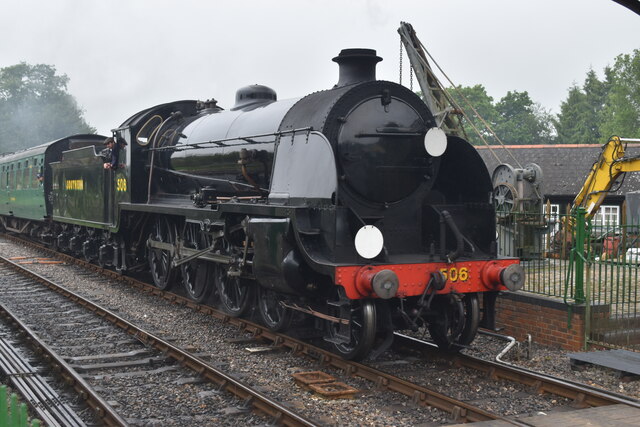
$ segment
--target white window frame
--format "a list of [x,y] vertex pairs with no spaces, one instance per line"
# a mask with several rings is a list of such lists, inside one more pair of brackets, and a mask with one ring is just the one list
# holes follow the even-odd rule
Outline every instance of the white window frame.
[[620,207],[616,205],[601,205],[595,215],[594,215],[591,223],[600,226],[615,226],[619,225],[620,219]]
[[550,207],[550,211],[551,212],[547,213],[547,206],[545,203],[542,207],[544,215],[550,215],[552,219],[553,218],[557,220],[559,216],[560,208],[560,204],[554,204],[550,203],[548,206]]
[[[550,229],[544,234],[543,239],[543,244],[544,248],[549,248],[550,240],[554,235],[560,228],[560,204],[548,203],[550,204],[542,204],[542,212],[544,216],[545,220],[549,220]],[[547,205],[550,209],[550,212],[547,212]]]

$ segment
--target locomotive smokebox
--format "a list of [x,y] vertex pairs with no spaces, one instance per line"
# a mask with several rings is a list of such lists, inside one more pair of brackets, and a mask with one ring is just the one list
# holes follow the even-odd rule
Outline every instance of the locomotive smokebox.
[[337,57],[332,59],[339,64],[339,81],[335,87],[340,87],[357,83],[376,80],[376,64],[383,59],[376,55],[376,51],[372,49],[353,48],[351,49],[343,49]]

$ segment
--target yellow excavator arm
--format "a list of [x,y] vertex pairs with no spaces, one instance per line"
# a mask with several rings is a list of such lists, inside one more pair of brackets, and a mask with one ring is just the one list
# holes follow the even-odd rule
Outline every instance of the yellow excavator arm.
[[640,142],[640,139],[621,138],[617,136],[613,136],[603,148],[603,150],[598,159],[593,165],[589,174],[586,179],[582,188],[574,200],[572,210],[578,207],[584,207],[586,210],[586,218],[588,219],[593,217],[602,203],[605,197],[618,177],[625,172],[633,172],[640,171],[640,158],[624,158],[625,152],[625,146],[627,142]]

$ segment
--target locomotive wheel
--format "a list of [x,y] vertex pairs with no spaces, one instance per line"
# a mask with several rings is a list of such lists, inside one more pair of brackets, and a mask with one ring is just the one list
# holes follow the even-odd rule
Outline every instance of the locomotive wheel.
[[[199,260],[193,260],[189,262],[181,265],[182,281],[183,286],[189,298],[199,303],[204,302],[210,294],[213,287],[210,282],[213,277],[214,267],[211,263]],[[197,224],[187,224],[183,234],[183,243],[185,247],[201,250],[209,246],[209,241],[208,237],[205,233],[201,232]]]
[[[73,238],[70,239],[70,252],[73,256],[78,257],[83,257],[82,247],[82,243],[86,238],[86,232],[84,227],[78,226],[74,226],[72,233]],[[71,244],[72,240],[75,246],[71,247]]]
[[233,317],[239,317],[246,313],[249,307],[251,300],[251,293],[252,287],[238,276],[233,276],[228,274],[228,267],[221,265],[215,265],[215,277],[216,287],[220,303],[220,307],[224,312]]
[[292,317],[292,311],[281,304],[284,300],[282,295],[272,290],[260,287],[258,297],[258,307],[260,316],[264,325],[273,331],[283,331],[289,327]]
[[367,356],[370,352],[374,344],[376,337],[376,310],[374,302],[370,300],[357,300],[352,303],[351,311],[350,340],[348,343],[338,343],[342,336],[340,336],[340,324],[333,322],[328,322],[328,329],[329,339],[332,344],[335,351],[346,359],[355,360],[361,359]]
[[92,249],[94,250],[86,251],[84,245],[83,246],[82,254],[84,258],[87,262],[92,262],[97,259],[97,251],[95,248],[100,245],[96,242],[97,236],[96,238],[97,233],[95,228],[87,228],[86,239],[91,242]]
[[475,337],[479,325],[480,317],[480,312],[478,302],[478,297],[476,293],[470,293],[462,297],[452,294],[444,295],[439,297],[433,301],[433,305],[438,313],[436,319],[428,322],[428,329],[432,338],[439,348],[449,351],[458,351],[463,347],[469,345]]
[[[170,251],[150,247],[148,255],[149,266],[155,286],[163,290],[169,289],[172,285],[178,270],[172,266],[172,260],[173,256]],[[152,232],[148,239],[166,243],[175,244],[176,238],[176,233],[175,226],[165,217],[158,217],[153,225]]]
[[465,310],[465,325],[459,341],[459,345],[468,346],[475,338],[480,322],[480,316],[479,299],[477,293],[468,293],[463,299]]
[[[98,247],[99,247],[104,244],[108,243],[108,235],[106,231],[101,235],[101,236],[98,242]],[[105,268],[106,266],[105,260],[98,253],[98,256],[96,260],[96,264],[102,268]]]

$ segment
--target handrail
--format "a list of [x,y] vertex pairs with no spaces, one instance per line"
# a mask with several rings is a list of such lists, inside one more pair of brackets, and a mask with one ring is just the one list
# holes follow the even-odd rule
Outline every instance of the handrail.
[[[267,133],[218,139],[195,143],[189,143],[181,144],[178,146],[167,146],[154,148],[150,148],[147,150],[152,152],[159,151],[183,151],[191,149],[198,149],[205,145],[215,145],[221,147],[225,147],[252,144],[261,144],[270,142],[272,141],[255,141],[252,139],[272,136],[276,137],[288,134],[293,134],[303,132],[309,132],[313,131],[313,127],[305,127],[294,129]],[[224,144],[231,141],[243,141],[237,144]]]

